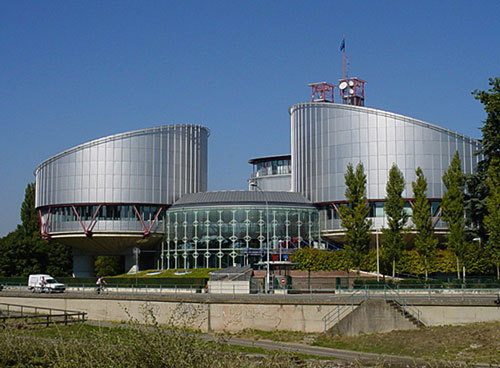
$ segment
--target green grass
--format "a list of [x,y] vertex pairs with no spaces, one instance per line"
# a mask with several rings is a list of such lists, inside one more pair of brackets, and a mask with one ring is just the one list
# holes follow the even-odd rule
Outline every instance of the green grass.
[[225,335],[245,338],[257,340],[267,340],[284,342],[288,342],[310,344],[318,339],[322,334],[316,333],[306,333],[291,331],[266,331],[250,329],[246,329],[240,332],[230,333],[224,333],[220,335]]
[[500,363],[500,321],[490,323],[476,323],[459,326],[437,326],[425,328],[419,330],[395,331],[383,334],[373,334],[354,337],[340,336],[322,336],[315,341],[315,345],[345,349],[387,354],[404,355],[432,359],[495,363]]
[[252,339],[263,339],[277,341],[304,343],[311,345],[364,352],[415,357],[431,360],[438,360],[476,362],[496,364],[500,363],[500,322],[491,322],[489,323],[475,323],[459,326],[441,326],[429,327],[417,330],[397,331],[380,334],[370,334],[355,336],[344,336],[320,334],[310,334],[295,332],[246,330],[230,335]]
[[[175,368],[192,367],[200,368],[225,367],[239,368],[254,367],[269,368],[274,367],[287,368],[298,367],[297,362],[302,362],[311,356],[269,351],[261,348],[233,346],[221,342],[207,341],[200,339],[187,330],[161,327],[154,323],[148,327],[134,323],[124,325],[101,327],[83,324],[31,329],[7,328],[0,330],[0,366],[25,367],[77,368],[84,367],[106,368],[169,367]],[[322,367],[313,361],[308,367]]]
[[[276,352],[269,350],[258,347],[250,347],[234,345],[227,344],[225,350],[232,352],[237,352],[245,354],[252,354],[271,355]],[[335,358],[327,357],[320,357],[308,354],[295,353],[293,354],[284,354],[287,358],[292,359],[297,358],[303,360],[308,360],[308,359],[332,361],[336,360]]]
[[[125,274],[108,277],[109,278],[143,278],[208,278],[210,277],[209,273],[212,271],[219,270],[214,268],[210,269],[180,269],[158,270],[148,270],[142,271],[136,274]],[[175,272],[179,271],[190,271],[190,273],[181,275],[175,275]],[[160,272],[159,274],[151,275],[147,275],[148,273],[152,273],[155,272]]]

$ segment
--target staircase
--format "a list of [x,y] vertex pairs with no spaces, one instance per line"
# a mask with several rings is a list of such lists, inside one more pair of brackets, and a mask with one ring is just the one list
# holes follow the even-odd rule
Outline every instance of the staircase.
[[412,323],[418,328],[426,326],[421,319],[421,311],[411,304],[395,290],[387,286],[385,287],[384,294],[384,298],[387,303],[400,313],[405,318]]
[[357,303],[355,303],[355,298],[365,296],[362,294],[362,290],[357,290],[350,295],[350,304],[346,304],[338,305],[323,317],[322,320],[324,324],[324,332],[328,331],[339,322],[344,318],[354,311],[365,299],[363,299]]

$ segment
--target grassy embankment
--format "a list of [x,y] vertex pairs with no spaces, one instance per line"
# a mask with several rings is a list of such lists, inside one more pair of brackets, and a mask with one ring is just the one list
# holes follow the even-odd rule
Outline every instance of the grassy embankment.
[[[27,367],[179,367],[285,367],[297,367],[297,354],[273,353],[261,349],[230,346],[220,342],[204,341],[188,330],[159,327],[152,317],[148,328],[133,322],[124,327],[99,327],[83,324],[32,329],[22,328],[7,328],[0,330],[0,366]],[[294,342],[349,350],[418,357],[430,362],[438,360],[488,363],[497,366],[500,361],[500,322],[492,323],[479,323],[462,326],[447,326],[426,328],[418,331],[396,331],[384,334],[363,335],[352,337],[284,332],[245,331],[235,335],[246,338]],[[313,361],[306,362],[308,367],[347,366],[337,362]],[[311,356],[299,355],[298,359],[303,362]],[[351,366],[362,367],[360,363],[354,362]],[[432,362],[429,366],[439,366]]]
[[[228,367],[241,368],[246,367],[279,368],[277,367],[289,368],[307,365],[296,365],[298,361],[305,364],[308,356],[283,353],[273,353],[257,348],[232,347],[221,342],[213,342],[200,339],[187,330],[163,328],[154,324],[147,327],[130,322],[126,327],[99,327],[83,324],[32,329],[7,328],[0,330],[0,367],[34,367],[77,368],[89,367],[100,368],[149,368],[170,367],[174,368],[193,367],[199,368]],[[326,367],[325,362],[307,362],[308,367]]]
[[271,332],[248,330],[232,335],[245,338],[304,343],[311,345],[366,352],[407,356],[433,360],[461,361],[466,362],[483,362],[498,365],[500,361],[500,322],[493,322],[489,323],[475,323],[459,326],[441,326],[429,327],[417,330],[397,331],[381,334],[369,334],[352,337],[277,331]]

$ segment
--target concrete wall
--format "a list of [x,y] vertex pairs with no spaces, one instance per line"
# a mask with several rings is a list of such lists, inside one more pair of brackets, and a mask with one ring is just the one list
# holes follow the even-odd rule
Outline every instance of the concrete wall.
[[418,328],[398,311],[382,300],[368,300],[345,317],[330,330],[333,333],[337,333],[342,335],[353,336],[363,333],[379,333],[388,332],[394,330],[405,330],[414,329]]
[[[75,298],[64,296],[9,296],[0,293],[0,303],[5,303],[81,311],[87,312],[89,320],[118,321],[128,321],[132,319],[143,322],[153,313],[160,324],[186,326],[204,331],[238,331],[249,328],[270,331],[275,330],[309,332],[324,332],[323,317],[341,305],[334,302],[322,301],[320,296],[317,300],[304,301],[294,301],[289,299],[285,301],[258,300],[249,295],[219,297],[207,295],[207,300],[176,301],[172,299],[147,301],[132,297],[120,299],[113,297],[100,296]],[[369,300],[341,321],[336,330],[343,334],[384,332],[389,330],[416,328],[413,324],[407,320],[397,311],[382,300]],[[451,324],[454,325],[473,322],[500,321],[500,308],[493,304],[489,305],[432,305],[418,305],[414,307],[421,311],[421,320],[428,326]],[[184,300],[188,300],[192,296],[186,295]],[[191,298],[203,296],[194,294]],[[350,306],[350,302],[346,302],[346,306]]]
[[422,313],[421,318],[426,326],[447,325],[456,325],[475,322],[483,322],[500,321],[500,307],[493,304],[490,306],[454,306],[450,305],[446,306],[433,306],[429,305],[425,306],[415,306]]
[[81,299],[59,298],[26,298],[0,297],[0,302],[4,303],[51,308],[86,312],[89,320],[111,321],[116,322],[136,320],[143,323],[150,321],[150,318],[153,314],[158,323],[168,325],[185,326],[206,331],[209,329],[209,322],[208,315],[209,305],[201,303],[166,302],[152,301],[129,300],[107,299]]
[[250,294],[250,280],[245,281],[208,281],[207,286],[208,284],[208,289],[209,293],[226,294]]
[[309,332],[324,332],[323,316],[337,306],[333,305],[281,304],[214,303],[179,302],[159,301],[123,300],[94,298],[84,299],[56,298],[38,298],[6,297],[0,296],[0,302],[5,303],[72,310],[87,312],[90,320],[117,321],[128,321],[135,319],[143,323],[152,311],[160,324],[178,325],[184,325],[204,331],[238,331],[249,328],[269,331],[278,330]]
[[286,331],[313,332],[324,332],[324,327],[323,316],[337,306],[331,305],[273,304],[210,304],[210,318],[211,328],[215,331],[239,331],[245,329],[254,329],[267,331],[282,330]]

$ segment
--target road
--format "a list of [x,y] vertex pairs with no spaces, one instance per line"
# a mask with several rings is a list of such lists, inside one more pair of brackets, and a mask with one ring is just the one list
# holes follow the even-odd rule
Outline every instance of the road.
[[178,291],[162,289],[149,289],[146,293],[144,289],[126,288],[108,288],[104,294],[98,295],[94,288],[69,288],[64,294],[33,293],[25,287],[6,287],[0,294],[6,296],[53,298],[73,298],[77,299],[100,298],[120,299],[129,300],[133,299],[146,300],[163,300],[210,303],[235,302],[253,304],[298,304],[321,304],[326,305],[349,304],[358,304],[367,299],[381,299],[385,300],[404,299],[406,303],[416,305],[489,305],[494,304],[500,294],[500,289],[480,290],[440,291],[402,292],[398,294],[392,292],[376,291],[367,292],[363,290],[352,293],[343,292],[339,294],[295,294],[291,295],[277,294],[212,294]]

